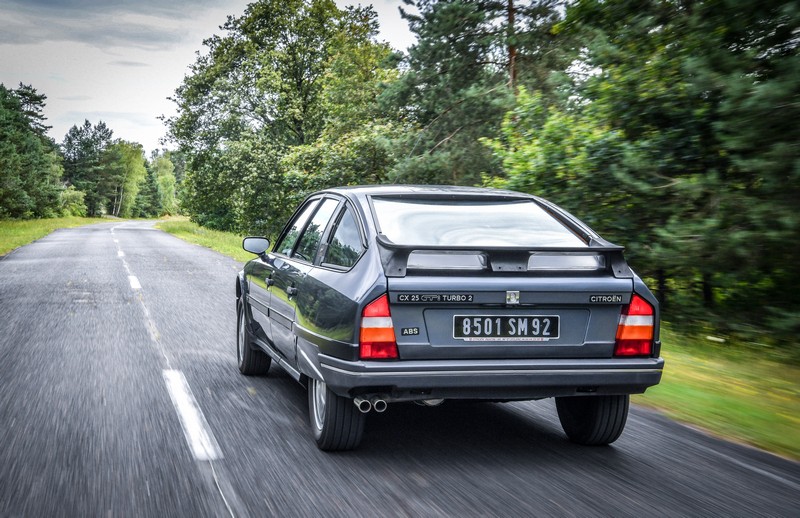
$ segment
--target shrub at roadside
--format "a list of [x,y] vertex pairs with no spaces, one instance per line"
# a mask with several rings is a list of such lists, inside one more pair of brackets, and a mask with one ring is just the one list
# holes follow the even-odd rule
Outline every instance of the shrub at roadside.
[[87,208],[85,202],[85,193],[77,189],[73,186],[69,186],[60,193],[60,212],[61,216],[66,217],[72,216],[83,217],[87,217]]

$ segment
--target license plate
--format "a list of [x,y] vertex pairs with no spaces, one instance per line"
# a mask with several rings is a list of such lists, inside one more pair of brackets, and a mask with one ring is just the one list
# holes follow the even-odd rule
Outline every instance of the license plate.
[[453,319],[453,338],[468,341],[547,341],[559,338],[560,328],[560,317],[555,315],[492,316],[476,315],[455,315]]

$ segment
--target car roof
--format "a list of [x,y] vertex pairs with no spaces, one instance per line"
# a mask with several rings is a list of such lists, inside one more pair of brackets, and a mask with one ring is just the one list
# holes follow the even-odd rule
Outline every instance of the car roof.
[[324,190],[320,192],[331,192],[358,197],[367,196],[407,196],[412,197],[416,195],[423,196],[468,196],[507,197],[525,199],[533,199],[537,197],[527,194],[513,191],[488,188],[440,185],[408,185],[391,184],[387,185],[367,185],[338,187]]

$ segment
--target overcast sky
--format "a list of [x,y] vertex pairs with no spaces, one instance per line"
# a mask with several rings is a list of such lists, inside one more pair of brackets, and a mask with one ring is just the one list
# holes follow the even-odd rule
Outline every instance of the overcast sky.
[[[202,40],[220,31],[218,27],[225,22],[227,15],[242,15],[249,0],[0,0],[0,82],[8,88],[17,88],[20,82],[31,85],[48,98],[45,113],[52,128],[49,133],[59,144],[70,127],[87,119],[94,124],[102,119],[114,131],[114,137],[142,143],[147,153],[161,147],[158,140],[165,135],[165,127],[156,117],[174,114],[173,102],[166,100],[180,84],[190,65],[195,61],[195,52],[203,49]],[[378,13],[382,39],[403,51],[414,40],[398,10],[402,0],[335,0],[339,6],[371,3]]]

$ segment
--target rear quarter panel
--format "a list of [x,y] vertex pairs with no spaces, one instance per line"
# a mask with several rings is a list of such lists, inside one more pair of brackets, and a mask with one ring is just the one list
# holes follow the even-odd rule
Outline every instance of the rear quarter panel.
[[298,337],[298,346],[309,358],[315,358],[319,353],[343,359],[354,361],[358,359],[358,348],[360,317],[360,307],[386,292],[386,281],[374,246],[367,249],[365,253],[350,271],[342,271],[319,267],[312,268],[305,280],[303,288],[297,299],[297,321],[295,330]]

